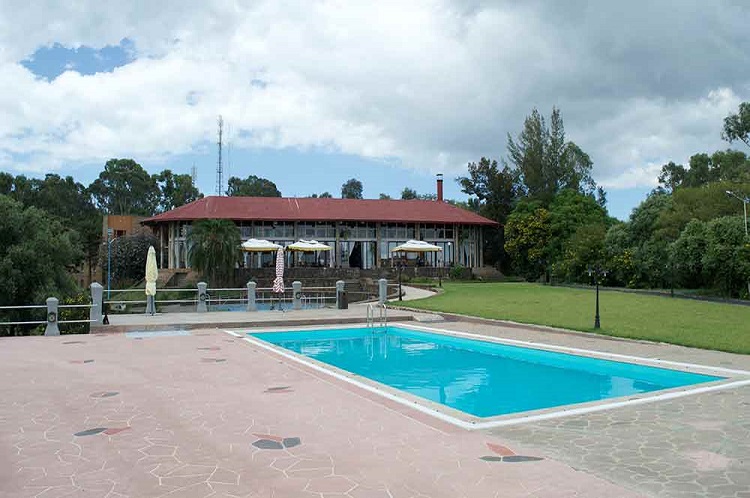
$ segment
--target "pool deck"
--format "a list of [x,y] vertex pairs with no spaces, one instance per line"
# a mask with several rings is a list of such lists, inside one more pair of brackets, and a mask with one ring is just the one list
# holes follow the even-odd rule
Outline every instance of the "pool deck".
[[[607,411],[482,431],[463,430],[279,357],[214,327],[223,322],[213,321],[184,335],[135,339],[121,333],[0,339],[0,496],[203,497],[347,497],[351,498],[454,497],[750,497],[750,386]],[[534,342],[746,370],[750,370],[750,356],[496,324],[442,322],[435,327]]]

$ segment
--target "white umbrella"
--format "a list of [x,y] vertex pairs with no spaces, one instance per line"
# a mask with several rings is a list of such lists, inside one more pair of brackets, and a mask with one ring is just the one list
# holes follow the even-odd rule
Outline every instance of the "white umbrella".
[[304,252],[327,251],[333,249],[329,246],[314,240],[305,240],[301,239],[294,243],[287,246],[288,250]]
[[437,252],[442,251],[441,247],[422,241],[410,240],[405,243],[398,246],[392,249],[391,248],[391,252],[417,252],[421,253],[426,252]]
[[147,306],[146,313],[155,314],[155,308],[156,282],[158,278],[158,269],[156,259],[156,253],[154,247],[150,246],[148,250],[145,272],[145,278],[146,284],[145,289],[145,293],[147,297]]
[[242,250],[249,252],[274,252],[283,246],[274,243],[267,240],[259,239],[249,239],[241,245]]

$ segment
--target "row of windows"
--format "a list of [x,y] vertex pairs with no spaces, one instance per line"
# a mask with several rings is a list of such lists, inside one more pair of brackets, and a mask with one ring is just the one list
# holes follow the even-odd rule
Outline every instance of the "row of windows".
[[[376,223],[339,224],[337,235],[335,223],[298,223],[297,228],[297,235],[295,235],[295,227],[293,222],[257,222],[250,225],[240,224],[240,229],[242,239],[257,238],[269,239],[274,238],[335,239],[338,234],[339,239],[348,240],[364,239],[371,240],[376,238]],[[434,224],[421,224],[418,235],[414,224],[381,224],[381,237],[385,239],[403,239],[438,240],[443,239],[450,240],[454,238],[454,230],[453,225]],[[190,231],[190,225],[186,223],[180,223],[179,227],[174,228],[176,237],[185,237]]]

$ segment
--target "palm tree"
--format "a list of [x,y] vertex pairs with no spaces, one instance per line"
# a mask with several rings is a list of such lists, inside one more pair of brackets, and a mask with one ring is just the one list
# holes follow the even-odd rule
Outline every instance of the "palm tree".
[[197,220],[192,226],[192,230],[188,236],[189,258],[191,267],[200,272],[213,285],[219,285],[231,276],[239,259],[241,239],[239,230],[233,221],[221,219]]

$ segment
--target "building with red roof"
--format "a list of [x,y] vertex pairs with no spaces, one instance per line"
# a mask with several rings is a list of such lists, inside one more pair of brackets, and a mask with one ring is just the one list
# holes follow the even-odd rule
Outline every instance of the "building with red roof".
[[[285,246],[301,239],[313,239],[332,247],[330,251],[307,256],[307,263],[328,266],[369,268],[392,265],[390,249],[410,239],[424,240],[443,248],[441,253],[423,255],[420,263],[429,266],[448,266],[459,264],[469,267],[482,266],[482,227],[497,227],[497,223],[474,213],[442,201],[442,180],[438,179],[438,200],[395,200],[308,198],[238,197],[210,196],[144,220],[143,224],[150,225],[161,242],[160,268],[187,268],[187,238],[192,222],[203,219],[231,219],[238,225],[243,241],[251,238],[266,239]],[[269,263],[273,255],[246,255],[245,265],[255,267]],[[416,265],[417,255],[409,254],[409,258]]]

